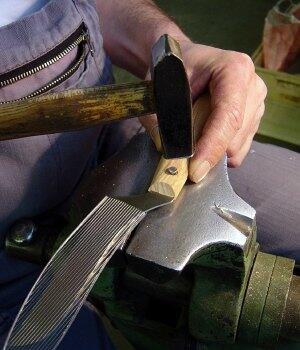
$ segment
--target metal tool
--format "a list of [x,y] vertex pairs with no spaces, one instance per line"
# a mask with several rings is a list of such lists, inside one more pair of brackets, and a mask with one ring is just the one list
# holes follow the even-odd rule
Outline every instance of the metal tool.
[[[236,195],[230,185],[224,160],[213,169],[201,184],[187,184],[174,203],[149,213],[114,256],[99,277],[89,296],[94,305],[99,306],[113,323],[125,336],[135,348],[144,350],[155,349],[231,349],[261,349],[264,343],[269,350],[277,341],[300,340],[300,279],[293,267],[294,261],[260,252],[256,237],[255,210]],[[73,200],[70,216],[74,224],[80,222],[96,203],[108,194],[112,197],[146,192],[160,157],[147,134],[139,134],[119,153],[95,170],[84,182]],[[54,240],[35,219],[38,228],[29,244],[16,243],[14,234],[6,239],[7,252],[27,260],[42,263],[49,258],[71,231],[67,226]],[[299,344],[286,343],[277,349],[299,349]],[[37,245],[43,235],[46,242]],[[251,343],[250,347],[244,344],[235,343]]]
[[132,231],[150,210],[169,204],[173,201],[186,181],[186,172],[181,172],[176,175],[169,175],[168,192],[174,194],[169,196],[158,193],[154,188],[161,189],[161,176],[169,166],[169,161],[162,160],[147,194],[123,198],[115,198],[105,197],[74,231],[53,256],[39,277],[25,301],[16,319],[7,339],[4,349],[55,349],[78,313],[83,303],[99,275],[113,254],[124,242]]
[[[25,301],[12,327],[5,345],[5,349],[55,349],[79,311],[90,290],[114,252],[122,245],[130,233],[150,210],[169,204],[178,196],[187,179],[187,158],[177,159],[168,159],[162,158],[147,193],[142,195],[123,198],[113,198],[105,197],[73,232],[70,236],[56,252],[39,277]],[[178,44],[165,35],[153,48],[154,76],[154,94],[157,99],[157,108],[159,124],[161,129],[162,141],[165,154],[179,157],[190,156],[190,152],[193,147],[191,104],[189,86],[182,62],[178,59],[179,51]],[[179,87],[183,87],[185,99],[179,98],[182,104],[176,110],[173,103],[174,92],[182,92],[175,83],[168,89],[169,81],[179,69]],[[166,171],[175,167],[177,171]],[[155,78],[156,71],[159,77]],[[162,99],[162,93],[166,99]]]
[[97,278],[111,256],[131,231],[141,220],[145,216],[144,212],[121,201],[106,197],[99,204],[62,245],[47,265],[39,277],[25,301],[16,319],[4,349],[55,349],[79,311],[85,299]]
[[153,47],[152,56],[152,81],[138,83],[106,86],[77,90],[72,90],[43,96],[23,101],[4,104],[0,105],[0,140],[18,138],[36,135],[61,132],[90,127],[102,123],[106,123],[156,113],[158,117],[159,129],[165,158],[171,158],[190,157],[194,153],[191,114],[191,97],[188,79],[183,63],[179,44],[168,35],[163,35]]

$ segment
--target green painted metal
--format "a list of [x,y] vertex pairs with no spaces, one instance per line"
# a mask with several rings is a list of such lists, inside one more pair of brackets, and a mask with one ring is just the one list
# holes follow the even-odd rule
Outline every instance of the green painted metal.
[[[181,276],[176,280],[163,285],[159,285],[144,278],[134,273],[126,268],[113,268],[111,267],[104,270],[93,289],[91,295],[92,301],[101,308],[113,323],[137,349],[150,350],[154,349],[160,350],[173,349],[176,343],[176,348],[180,349],[184,348],[184,344],[187,332],[186,327],[186,309],[185,305],[188,303],[189,291],[189,282]],[[170,300],[175,293],[175,298],[174,303],[178,302],[178,312],[173,312],[172,306],[170,309]]]
[[262,318],[264,308],[273,271],[276,259],[276,256],[259,252],[256,257],[249,281],[240,319],[238,339],[245,342],[255,344],[257,343],[258,336],[261,318]]
[[[254,285],[259,289],[263,287],[264,278],[268,269],[267,280],[274,270],[276,257],[266,254],[258,253],[259,268],[252,267],[257,248],[254,240],[243,261],[247,267],[242,268],[241,263],[235,264],[240,254],[229,249],[227,254],[222,250],[217,253],[217,249],[210,249],[210,253],[198,258],[192,268],[193,272],[187,272],[168,284],[160,285],[150,281],[138,275],[127,269],[119,269],[117,273],[113,272],[117,268],[110,268],[111,272],[107,273],[107,268],[98,281],[92,293],[95,300],[102,303],[106,314],[136,349],[153,350],[183,349],[189,341],[186,335],[191,333],[195,338],[195,329],[199,340],[201,339],[200,349],[214,350],[221,349],[242,350],[240,349],[258,350],[263,348],[254,345],[236,344],[229,345],[216,343],[216,341],[224,341],[231,342],[234,337],[230,332],[236,328],[235,320],[239,321],[239,314],[244,298],[248,299],[250,291],[248,283],[249,276],[243,278],[243,271],[247,271],[252,274],[250,280],[255,276],[257,277]],[[172,310],[166,306],[174,293],[176,297],[172,301],[172,305],[180,306],[181,313],[174,325],[166,324],[165,318],[172,318]],[[298,345],[289,342],[278,346],[278,349],[297,349]],[[152,308],[157,309],[158,314],[154,317],[148,313]],[[189,316],[189,331],[184,327]],[[280,285],[288,289],[284,282],[281,278]],[[208,266],[208,261],[214,262],[215,266]],[[217,257],[220,252],[222,257],[221,262]],[[247,310],[254,315],[257,310]],[[256,270],[260,270],[259,277],[256,276]],[[270,289],[264,288],[266,293]],[[275,293],[275,300],[279,295]],[[162,306],[155,306],[157,302]],[[251,304],[256,308],[255,302]],[[277,275],[282,277],[282,272]],[[192,286],[192,292],[188,286]],[[239,336],[238,341],[243,340]],[[257,294],[257,290],[252,291]]]
[[[258,248],[255,228],[246,249],[242,251],[233,246],[222,244],[209,246],[177,277],[167,283],[158,284],[129,270],[123,254],[114,258],[101,274],[89,297],[92,301],[111,321],[133,345],[137,350],[153,350],[184,349],[197,339],[201,349],[213,350],[218,349],[228,349],[237,350],[244,349],[259,350],[254,346],[234,345],[238,331],[239,318],[246,293],[249,278]],[[49,249],[47,256],[51,255],[55,249],[66,237],[70,230],[63,230],[55,243],[39,248],[45,251]],[[72,218],[77,222],[80,216],[73,207]],[[275,299],[278,300],[277,287],[274,287]],[[261,288],[261,284],[257,283],[257,288]],[[289,344],[289,349],[293,349],[293,345]],[[68,227],[74,227],[74,222]]]
[[260,67],[256,67],[257,72],[265,82],[268,88],[268,94],[266,102],[266,110],[256,137],[256,140],[274,143],[280,145],[299,151],[300,149],[300,94],[300,77],[296,75],[293,75],[281,72],[270,71]]
[[247,253],[230,246],[223,246],[222,249],[214,247],[209,254],[205,254],[196,259],[194,269],[194,284],[190,300],[189,315],[189,329],[191,334],[197,339],[222,342],[225,343],[234,343],[236,338],[240,314],[250,273],[258,247],[257,243],[252,240],[252,244],[248,249]]
[[299,342],[300,340],[300,276],[296,276],[294,275],[292,279],[286,305],[280,334],[281,338],[286,339],[292,339]]
[[273,343],[276,343],[279,339],[284,312],[290,285],[292,278],[295,261],[287,258],[277,257],[275,263],[266,301],[260,327],[258,342],[263,345],[268,346]]
[[[204,345],[206,349],[234,349],[238,350],[246,347],[233,344],[237,335],[240,316],[249,278],[258,248],[256,241],[256,233],[254,229],[248,248],[244,251],[238,250],[234,247],[223,245],[215,245],[207,248],[193,263],[188,272],[165,284],[159,285],[129,270],[124,260],[119,263],[114,262],[104,270],[90,294],[90,298],[108,317],[113,323],[137,349],[152,350],[183,349],[188,339],[186,335],[190,334],[197,339],[209,342]],[[57,240],[55,247],[66,237],[66,231]],[[232,344],[227,348],[223,342]],[[74,221],[76,215],[74,210],[72,216]],[[220,347],[216,341],[224,344]],[[256,349],[253,345],[249,349]],[[256,287],[261,287],[258,282]]]

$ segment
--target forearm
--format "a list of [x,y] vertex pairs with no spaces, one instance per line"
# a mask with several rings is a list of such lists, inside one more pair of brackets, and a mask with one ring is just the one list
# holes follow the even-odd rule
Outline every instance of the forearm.
[[[213,167],[223,158],[226,151],[231,166],[239,166],[249,151],[253,137],[257,130],[265,108],[264,103],[267,91],[265,85],[255,72],[255,68],[250,57],[244,54],[192,43],[172,20],[166,15],[150,0],[96,0],[101,19],[104,39],[104,46],[114,63],[130,71],[143,79],[149,68],[151,55],[151,48],[160,36],[166,33],[178,40],[181,45],[185,67],[188,75],[193,98],[195,99],[208,89],[210,93],[210,102],[211,112],[195,148],[195,154],[189,164],[189,176],[192,181],[197,182],[201,181],[209,171]],[[150,133],[157,125],[157,119],[153,116],[145,118],[144,125]]]
[[166,15],[150,0],[97,0],[97,7],[101,17],[101,23],[105,49],[112,59],[113,63],[131,72],[141,78],[144,78],[149,67],[151,55],[151,48],[160,36],[166,33],[171,35],[180,42],[184,42],[189,40],[176,24]]

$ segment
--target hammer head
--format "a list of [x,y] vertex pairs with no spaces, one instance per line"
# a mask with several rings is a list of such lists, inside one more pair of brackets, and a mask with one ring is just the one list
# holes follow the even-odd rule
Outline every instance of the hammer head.
[[192,157],[194,150],[193,130],[192,115],[192,107],[190,87],[185,68],[183,63],[181,51],[179,44],[176,40],[167,35],[163,35],[154,46],[152,50],[152,76],[156,109],[164,156],[166,158],[175,158]]

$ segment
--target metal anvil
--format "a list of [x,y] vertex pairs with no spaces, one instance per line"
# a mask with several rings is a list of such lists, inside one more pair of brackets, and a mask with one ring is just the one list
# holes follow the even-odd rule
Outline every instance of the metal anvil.
[[212,248],[216,252],[221,252],[229,248],[248,256],[251,241],[255,238],[255,210],[236,195],[229,182],[227,171],[226,158],[211,171],[208,177],[199,184],[189,184],[185,186],[179,197],[173,204],[160,209],[149,214],[137,229],[126,249],[130,266],[143,275],[158,282],[166,282],[173,278],[175,274],[180,274],[188,264],[194,263],[202,256],[212,253]]
[[[293,275],[294,261],[259,252],[259,246],[256,240],[255,210],[235,194],[229,182],[225,159],[199,184],[187,184],[178,199],[170,206],[155,210],[147,216],[104,271],[91,293],[91,297],[115,324],[138,349],[183,349],[186,345],[198,341],[232,343],[236,341],[264,345],[274,343],[283,338],[299,339],[299,300],[294,296],[299,292],[300,278]],[[148,187],[160,157],[146,134],[140,134],[135,137],[124,150],[96,169],[84,182],[73,200],[71,212],[72,224],[62,231],[58,230],[57,235],[43,234],[43,228],[38,229],[28,240],[20,240],[20,228],[17,241],[14,229],[7,239],[7,250],[20,257],[40,262],[47,260],[67,235],[105,195],[123,196],[141,193]]]

